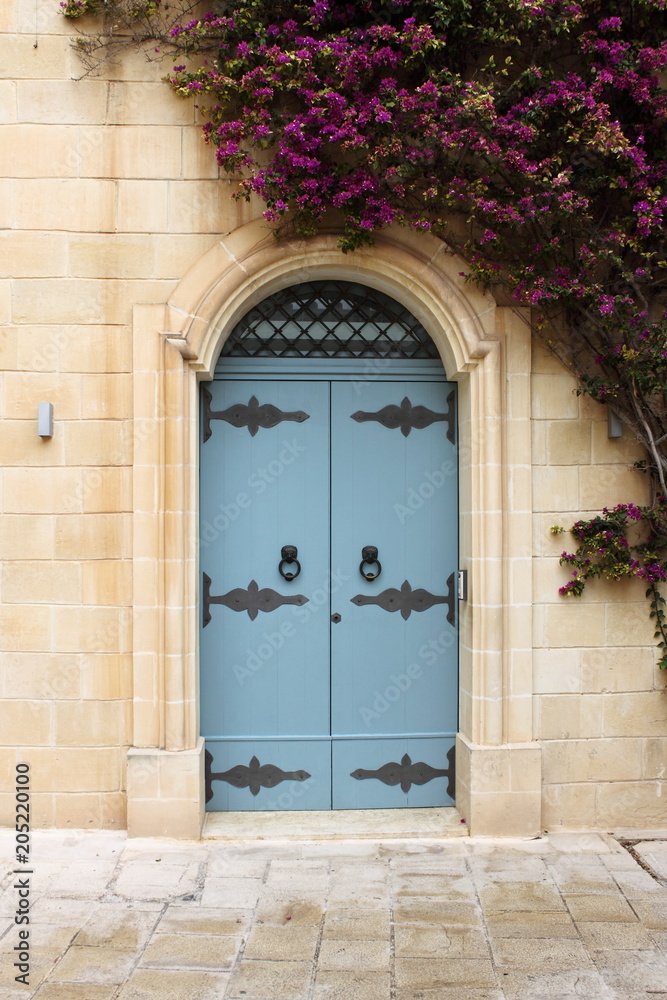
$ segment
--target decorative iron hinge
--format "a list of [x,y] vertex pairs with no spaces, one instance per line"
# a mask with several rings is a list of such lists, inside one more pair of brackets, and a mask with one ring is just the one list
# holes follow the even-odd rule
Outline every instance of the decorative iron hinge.
[[207,748],[205,752],[205,776],[206,802],[210,801],[214,794],[212,786],[212,781],[224,781],[239,789],[248,788],[253,796],[257,796],[261,787],[272,788],[284,780],[304,781],[312,776],[305,770],[291,771],[287,772],[274,765],[268,764],[261,765],[257,757],[253,756],[248,765],[238,764],[224,772],[213,772],[212,768],[214,757]]
[[206,386],[202,387],[203,402],[203,439],[205,443],[212,435],[211,420],[221,420],[227,422],[233,426],[239,428],[247,427],[251,436],[255,436],[260,427],[268,429],[276,426],[283,421],[289,421],[302,422],[309,419],[309,415],[303,411],[283,411],[269,403],[259,404],[257,397],[253,395],[247,404],[238,403],[230,406],[224,410],[215,411],[211,409],[212,395]]
[[360,606],[369,605],[375,605],[387,611],[392,612],[400,611],[402,618],[407,621],[412,612],[423,612],[438,604],[445,604],[448,608],[446,619],[454,628],[456,624],[455,605],[456,600],[455,579],[455,574],[451,573],[447,580],[448,592],[447,596],[437,596],[421,588],[414,590],[406,579],[400,589],[390,588],[376,595],[363,595],[359,594],[351,598],[351,602]]
[[223,605],[237,612],[247,611],[249,618],[254,621],[259,611],[270,612],[283,605],[301,605],[308,602],[308,598],[301,594],[285,596],[270,588],[259,588],[255,580],[251,580],[248,589],[236,588],[223,595],[214,596],[210,594],[211,578],[204,572],[203,577],[203,628],[211,622],[210,604],[217,604]]
[[376,770],[368,770],[359,768],[349,775],[358,780],[364,780],[374,778],[390,786],[400,785],[402,792],[408,793],[413,784],[422,785],[438,777],[448,777],[447,793],[451,798],[455,798],[455,746],[452,746],[446,755],[449,765],[446,769],[435,768],[422,761],[413,763],[409,755],[405,754],[402,758],[400,764],[394,761],[386,763]]
[[455,445],[456,414],[455,409],[455,389],[447,395],[448,413],[437,413],[421,405],[413,405],[407,396],[403,398],[400,405],[390,404],[375,412],[357,411],[350,416],[357,422],[375,421],[390,429],[400,428],[402,435],[407,437],[413,429],[423,429],[436,422],[445,422],[447,426],[446,436],[451,443]]

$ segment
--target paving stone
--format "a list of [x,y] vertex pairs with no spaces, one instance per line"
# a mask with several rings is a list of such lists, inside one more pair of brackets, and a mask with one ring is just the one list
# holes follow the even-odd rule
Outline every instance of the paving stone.
[[201,969],[224,971],[231,968],[241,945],[242,938],[238,937],[197,934],[162,934],[154,936],[145,951],[140,962],[141,967],[162,968]]
[[74,944],[78,946],[105,946],[109,948],[133,950],[137,952],[141,950],[150,936],[157,921],[157,913],[134,912],[125,907],[113,907],[102,904],[96,907],[89,918],[74,939]]
[[539,911],[535,913],[522,911],[510,911],[502,913],[490,913],[486,915],[486,923],[489,934],[493,937],[506,938],[522,937],[541,938],[578,938],[578,932],[571,916],[567,913],[544,911]]
[[[602,977],[596,971],[577,970],[545,972],[536,970],[529,972],[518,970],[510,970],[499,975],[505,1000],[580,1000],[613,1000]],[[642,1000],[651,1000],[644,995]]]
[[267,960],[314,960],[319,936],[319,929],[315,927],[293,925],[291,921],[283,925],[268,925],[252,927],[244,952],[244,959]]
[[[667,958],[659,952],[620,950],[618,951],[598,951],[594,953],[595,964],[606,984],[615,989],[631,992],[663,991],[667,989]],[[643,1000],[650,1000],[645,994]]]
[[228,877],[214,877],[207,879],[202,895],[201,906],[207,906],[237,908],[254,908],[262,891],[263,885],[262,880],[258,878]]
[[565,907],[562,899],[553,886],[522,882],[512,885],[495,885],[481,888],[479,892],[480,900],[484,911],[557,911],[563,911]]
[[485,960],[465,959],[438,960],[419,958],[397,958],[395,964],[396,986],[400,989],[439,989],[443,987],[460,986],[464,985],[469,988],[498,987],[497,978],[491,962]]
[[228,974],[216,974],[197,972],[185,972],[174,970],[165,971],[153,970],[136,970],[118,994],[117,1000],[218,1000],[225,995],[225,990],[229,980]]
[[394,920],[398,923],[457,924],[476,926],[481,926],[482,920],[478,907],[473,903],[442,901],[421,901],[419,902],[400,902],[394,908]]
[[389,969],[390,957],[389,941],[374,941],[342,940],[322,940],[318,958],[318,968],[324,970],[344,970],[355,971],[361,969],[370,971],[375,970],[384,971]]
[[396,876],[394,883],[394,893],[398,898],[421,897],[435,899],[460,900],[474,900],[476,895],[476,889],[471,879],[464,877],[448,876],[429,873]]
[[639,923],[603,922],[582,922],[579,929],[584,945],[590,950],[607,950],[616,949],[629,950],[654,949],[654,945],[648,933]]
[[228,1000],[305,1000],[308,994],[311,976],[312,964],[307,962],[273,961],[255,961],[243,960],[233,975],[226,996]]
[[645,927],[660,930],[667,930],[667,891],[663,902],[659,900],[649,901],[633,900],[632,907]]
[[46,898],[38,898],[31,907],[31,921],[42,923],[47,923],[82,926],[91,914],[91,904],[90,900],[72,899],[57,897],[52,899]]
[[620,872],[616,873],[616,880],[621,891],[629,901],[648,899],[665,898],[666,889],[647,873],[637,867],[634,871]]
[[261,898],[255,916],[256,924],[283,924],[287,922],[291,922],[297,925],[319,926],[324,912],[324,903],[315,903],[298,899],[272,897],[268,899]]
[[313,1000],[386,1000],[391,994],[391,982],[388,974],[377,972],[327,971],[318,971],[312,995]]
[[244,857],[232,852],[219,851],[211,851],[207,869],[207,877],[250,877],[263,878],[269,865],[269,860],[266,858]]
[[583,945],[579,940],[535,938],[494,938],[492,942],[492,948],[497,966],[504,970],[508,968],[527,970],[538,970],[542,969],[558,971],[570,969],[592,969],[592,963]]
[[171,933],[190,934],[240,935],[249,925],[252,918],[252,910],[221,908],[217,909],[210,907],[201,908],[190,904],[181,905],[173,904],[168,907],[156,928],[156,934]]
[[389,939],[390,931],[390,910],[372,910],[344,909],[329,909],[326,914],[323,931],[324,938],[331,939],[364,940]]
[[412,925],[408,924],[395,926],[395,952],[397,956],[415,958],[420,957],[433,958],[456,957],[490,959],[489,947],[482,929],[462,926],[454,926]]
[[614,895],[608,894],[589,895],[569,895],[564,897],[567,906],[574,920],[578,922],[593,921],[604,921],[635,922],[638,917],[620,893]]
[[69,949],[53,971],[50,978],[54,981],[61,982],[120,983],[124,982],[137,959],[136,952],[100,947],[74,946]]
[[667,881],[667,841],[644,841],[635,845],[635,851],[644,862],[649,865],[656,874]]
[[35,921],[31,921],[30,928],[30,935],[31,947],[35,946],[40,948],[57,950],[62,951],[71,944],[79,930],[79,926],[75,924],[64,925],[43,923],[39,924]]
[[100,985],[68,983],[64,984],[44,983],[34,995],[35,1000],[112,1000],[118,988],[117,985]]
[[505,1000],[503,992],[494,988],[476,989],[470,989],[465,986],[454,986],[434,990],[428,989],[397,989],[394,995],[396,1000]]

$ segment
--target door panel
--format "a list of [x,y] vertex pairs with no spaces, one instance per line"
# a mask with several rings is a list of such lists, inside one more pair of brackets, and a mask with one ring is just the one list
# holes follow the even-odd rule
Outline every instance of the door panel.
[[[338,381],[266,380],[213,382],[204,403],[204,429],[211,432],[201,449],[201,550],[203,627],[201,643],[201,720],[206,741],[208,809],[255,810],[404,807],[451,804],[452,750],[457,724],[457,656],[454,583],[457,563],[457,492],[454,387],[445,382],[417,381],[362,382],[349,378]],[[281,548],[297,545],[301,572],[290,582],[279,574]],[[364,546],[377,546],[381,571],[374,581],[363,577],[359,567]],[[364,573],[377,571],[377,563],[364,563]]]
[[[453,804],[453,772],[442,775],[437,771],[449,771],[450,762],[447,755],[454,746],[454,738],[398,738],[394,739],[333,740],[333,808],[344,809],[411,807],[423,807]],[[424,764],[434,766],[430,771]]]
[[[201,642],[202,677],[201,730],[208,737],[329,735],[329,615],[310,600],[326,579],[329,560],[329,385],[323,382],[214,382],[211,387],[211,409],[218,413],[256,397],[261,405],[270,403],[284,412],[304,412],[309,416],[301,422],[283,420],[272,427],[259,427],[253,435],[247,426],[234,426],[223,419],[211,420],[211,436],[202,446],[201,495],[201,570],[211,579],[210,592],[218,597],[236,589],[247,590],[254,579],[259,590],[270,589],[287,598],[303,597],[301,606],[286,604],[269,611],[236,611],[224,605],[210,605],[211,620],[203,630]],[[282,546],[296,545],[302,572],[289,582],[278,573]]]
[[[454,575],[457,563],[457,486],[455,444],[447,439],[445,415],[449,414],[451,387],[445,383],[402,382],[367,384],[360,395],[352,381],[332,384],[332,549],[348,578],[332,599],[332,609],[343,617],[332,629],[332,736],[334,740],[334,808],[356,808],[360,799],[384,805],[445,804],[447,779],[432,782],[407,795],[376,780],[347,781],[354,767],[372,768],[380,765],[362,763],[385,753],[370,736],[407,734],[403,745],[391,740],[391,750],[400,762],[411,742],[407,735],[456,733],[457,717],[457,667],[455,617],[447,612],[454,609]],[[363,546],[377,546],[381,572],[375,580],[366,581],[359,570]],[[439,754],[430,764],[447,768],[440,758],[443,744],[427,741],[428,747]],[[336,742],[336,736],[357,734],[360,740]],[[378,567],[364,566],[366,572]]]

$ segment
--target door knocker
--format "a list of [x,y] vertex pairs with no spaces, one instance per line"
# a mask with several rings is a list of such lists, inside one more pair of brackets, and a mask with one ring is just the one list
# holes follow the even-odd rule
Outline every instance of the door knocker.
[[[375,580],[380,574],[382,570],[381,564],[378,559],[378,549],[374,546],[366,546],[362,548],[362,560],[359,567],[361,575],[368,581]],[[374,573],[364,571],[364,565],[376,564],[378,570]]]
[[[297,558],[298,550],[296,546],[290,545],[284,545],[281,550],[281,560],[278,568],[280,573],[286,581],[293,581],[301,572],[301,567]],[[286,565],[292,565],[296,564],[296,572],[285,571],[283,567]]]

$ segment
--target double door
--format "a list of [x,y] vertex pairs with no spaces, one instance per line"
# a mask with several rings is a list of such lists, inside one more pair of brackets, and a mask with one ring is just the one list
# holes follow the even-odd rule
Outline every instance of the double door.
[[206,740],[207,809],[217,810],[281,810],[410,807],[453,804],[453,741],[457,726],[456,570],[458,525],[454,385],[441,381],[385,381],[266,379],[214,381],[202,389],[201,508],[201,730]]

